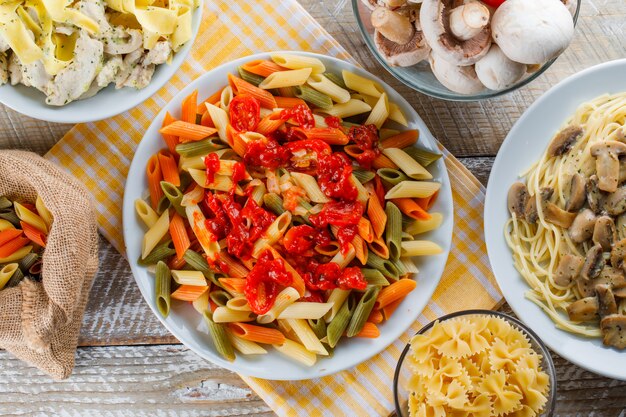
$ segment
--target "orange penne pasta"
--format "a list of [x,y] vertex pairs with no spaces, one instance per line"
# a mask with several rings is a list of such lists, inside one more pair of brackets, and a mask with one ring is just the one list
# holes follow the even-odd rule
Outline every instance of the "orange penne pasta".
[[220,101],[221,96],[223,89],[223,87],[202,102],[197,105],[196,112],[198,114],[203,114],[206,110],[206,103],[215,104],[215,103]]
[[375,169],[386,168],[398,169],[398,166],[386,156],[381,154],[373,161],[372,165]]
[[193,302],[205,292],[209,289],[209,286],[201,286],[181,285],[171,294],[171,298],[178,300],[184,301],[188,301]]
[[380,332],[378,328],[374,323],[370,322],[366,322],[363,328],[359,333],[355,335],[355,337],[366,338],[377,338],[380,336]]
[[390,304],[403,298],[416,288],[417,282],[411,279],[401,279],[382,289],[377,298],[374,309],[380,309]]
[[214,128],[215,128],[215,126],[212,119],[205,107],[204,113],[203,111],[200,123],[203,126]]
[[389,319],[393,314],[396,310],[403,300],[403,298],[401,298],[389,304],[381,309],[384,319],[385,320],[389,320]]
[[376,309],[372,310],[367,320],[367,322],[371,322],[372,323],[377,324],[381,323],[384,319],[383,314],[381,310],[374,310]]
[[231,146],[234,151],[238,155],[243,158],[246,152],[247,148],[246,144],[241,137],[240,133],[233,130],[229,123],[227,130],[227,135],[231,141]]
[[284,263],[285,268],[292,276],[292,282],[291,286],[299,292],[300,296],[304,296],[306,289],[304,281],[301,275],[271,246],[268,246],[268,250],[272,252],[274,259],[282,259]]
[[371,193],[368,201],[367,214],[374,232],[375,237],[380,238],[384,233],[387,221],[387,216],[384,209],[381,204],[376,194],[377,193]]
[[280,345],[284,343],[286,339],[283,333],[276,329],[243,323],[231,323],[228,328],[236,335],[247,340],[259,343]]
[[366,264],[368,256],[368,249],[367,244],[361,236],[357,235],[353,239],[352,244],[355,249],[355,257],[360,261],[362,265]]
[[173,244],[177,255],[177,259],[182,259],[186,251],[191,246],[190,240],[188,234],[186,230],[185,223],[183,219],[178,213],[174,213],[174,214],[171,218],[169,229]]
[[220,260],[228,267],[228,271],[222,271],[230,276],[240,278],[244,278],[249,274],[249,270],[239,262],[223,251],[220,254]]
[[389,249],[382,237],[377,237],[372,241],[367,244],[370,250],[380,257],[384,259],[389,259]]
[[29,238],[23,237],[17,237],[0,246],[0,258],[5,258],[9,256],[30,242]]
[[234,94],[238,95],[241,94],[249,94],[259,100],[261,107],[272,109],[277,108],[277,103],[272,94],[268,91],[259,88],[231,74],[228,74],[229,83],[233,90]]
[[246,278],[219,278],[218,280],[224,289],[234,292],[239,293],[243,293],[246,285]]
[[305,101],[299,98],[293,97],[274,96],[278,108],[284,108],[282,109],[292,108],[298,105],[307,105]]
[[373,241],[375,233],[371,223],[367,218],[361,217],[357,226],[358,235],[364,240],[369,243]]
[[214,128],[207,127],[178,120],[166,126],[161,128],[160,133],[179,136],[181,143],[192,141],[197,141],[209,137],[218,131]]
[[245,70],[249,72],[263,77],[268,77],[271,73],[287,70],[272,61],[266,60],[254,60],[240,66]]
[[19,221],[23,230],[25,236],[29,239],[34,243],[42,247],[46,246],[47,235],[31,225],[23,221]]
[[22,230],[16,229],[8,229],[1,232],[0,233],[0,247],[12,240],[22,235]]
[[164,194],[161,188],[160,183],[163,179],[158,156],[159,155],[155,154],[149,159],[146,170],[147,174],[149,193],[150,193],[151,205],[154,210],[156,210],[158,203]]
[[[172,154],[176,155],[176,146],[179,142],[178,136],[174,135],[166,134],[162,134],[164,140],[169,150]],[[162,125],[162,128],[171,124],[177,120],[168,112],[166,112]]]
[[431,218],[430,214],[425,211],[417,202],[412,199],[408,198],[400,198],[391,200],[399,208],[401,212],[410,217],[415,219],[426,220]]
[[276,111],[263,118],[259,123],[257,127],[256,131],[264,135],[268,135],[270,133],[274,132],[280,128],[286,121],[282,119],[280,111]]
[[182,121],[189,123],[196,124],[197,106],[197,95],[199,91],[195,90],[182,101],[181,117]]
[[168,182],[178,187],[180,186],[180,178],[178,168],[176,161],[173,156],[166,151],[162,150],[158,153],[159,164],[161,169],[163,180]]
[[418,130],[408,130],[403,132],[399,133],[384,140],[380,143],[383,148],[399,148],[401,149],[412,145],[417,142],[419,135]]
[[436,200],[438,196],[438,191],[435,192],[435,193],[428,197],[420,198],[416,198],[414,199],[417,204],[423,209],[425,210],[429,210],[432,206]]
[[342,130],[335,128],[313,128],[304,130],[304,132],[308,139],[318,139],[323,141],[331,145],[346,145],[349,141],[348,137]]

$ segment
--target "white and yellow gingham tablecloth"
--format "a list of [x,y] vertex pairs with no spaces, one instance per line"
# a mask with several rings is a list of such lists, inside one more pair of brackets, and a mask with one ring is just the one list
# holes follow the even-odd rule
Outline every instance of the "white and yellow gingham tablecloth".
[[[121,115],[99,122],[76,125],[46,156],[80,179],[92,192],[97,205],[98,217],[101,233],[124,254],[122,231],[122,207],[125,179],[136,148],[149,124],[163,106],[185,85],[206,71],[233,59],[262,51],[281,50],[295,50],[312,51],[351,60],[345,50],[294,0],[263,2],[252,0],[207,0],[199,33],[189,56],[169,83],[143,104]],[[392,383],[394,369],[401,351],[411,335],[427,322],[446,313],[469,308],[493,308],[500,302],[501,297],[489,268],[483,233],[484,188],[453,156],[446,152],[446,162],[452,186],[455,208],[453,243],[445,272],[433,298],[415,324],[399,339],[380,354],[348,371],[310,381],[282,382],[242,377],[279,416],[360,416],[389,415],[393,409]]]

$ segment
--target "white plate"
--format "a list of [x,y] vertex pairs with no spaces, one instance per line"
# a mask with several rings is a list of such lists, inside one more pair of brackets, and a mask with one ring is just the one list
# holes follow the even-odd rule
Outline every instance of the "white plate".
[[113,84],[99,91],[95,96],[87,99],[74,101],[64,106],[50,106],[45,103],[45,95],[35,88],[25,86],[20,84],[15,86],[8,84],[0,86],[0,102],[10,108],[29,117],[56,123],[82,123],[102,120],[122,113],[144,102],[166,84],[179,68],[189,53],[198,32],[202,16],[203,2],[200,1],[199,7],[195,10],[192,19],[192,38],[174,55],[170,64],[164,64],[157,66],[151,81],[144,89],[139,90],[128,87],[116,90]]
[[[313,367],[308,368],[280,355],[277,351],[269,349],[269,354],[254,357],[239,355],[233,363],[225,360],[216,353],[210,337],[207,333],[197,330],[202,318],[188,303],[173,302],[171,313],[166,319],[162,318],[155,305],[154,279],[144,268],[137,265],[144,230],[134,212],[134,202],[147,188],[145,169],[148,158],[164,146],[159,130],[166,110],[178,117],[182,100],[197,88],[201,97],[208,97],[226,83],[228,73],[236,74],[238,65],[256,59],[269,59],[268,52],[245,57],[218,67],[200,77],[185,88],[161,111],[147,131],[135,154],[128,176],[125,192],[123,212],[125,241],[132,271],[143,296],[162,323],[183,343],[202,357],[228,369],[247,375],[276,380],[297,380],[315,378],[334,373],[355,366],[383,350],[400,336],[416,319],[428,302],[438,283],[444,269],[451,242],[453,222],[453,205],[448,176],[443,159],[436,162],[430,170],[436,180],[442,182],[441,192],[433,210],[443,213],[445,221],[438,230],[424,235],[424,239],[431,239],[443,247],[444,254],[418,259],[419,275],[417,288],[407,296],[390,321],[380,326],[381,334],[378,339],[343,339],[335,350],[333,357],[320,359]],[[404,99],[381,80],[353,65],[337,59],[315,54],[296,52],[301,55],[314,56],[323,60],[329,71],[340,72],[343,68],[374,79],[384,86],[391,100],[398,104],[407,116],[411,127],[420,131],[420,144],[432,150],[436,149],[435,141],[422,120]]]
[[612,378],[626,380],[626,352],[603,346],[601,339],[588,339],[557,329],[551,319],[537,306],[524,296],[528,286],[513,265],[512,255],[504,239],[504,226],[509,216],[506,204],[506,198],[510,185],[517,180],[519,174],[541,157],[550,139],[573,113],[579,105],[603,94],[626,91],[626,60],[617,60],[593,67],[567,78],[548,91],[529,108],[512,128],[501,147],[493,166],[487,189],[485,209],[485,234],[489,258],[498,283],[507,301],[518,317],[538,334],[549,347],[564,358],[590,371]]

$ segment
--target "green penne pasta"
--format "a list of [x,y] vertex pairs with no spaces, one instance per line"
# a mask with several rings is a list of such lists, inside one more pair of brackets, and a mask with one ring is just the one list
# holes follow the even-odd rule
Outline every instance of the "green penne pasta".
[[234,349],[228,337],[226,326],[220,323],[215,323],[213,320],[211,311],[205,311],[203,314],[216,349],[225,359],[232,362],[235,358]]
[[12,203],[9,199],[4,196],[1,196],[0,199],[0,210],[11,208],[13,204]]
[[363,328],[375,304],[379,292],[381,288],[380,286],[370,286],[366,291],[355,308],[354,313],[347,328],[346,333],[348,337],[353,337],[359,333]]
[[170,246],[172,242],[169,240],[165,242],[158,245],[143,259],[139,258],[138,264],[143,266],[154,265],[161,261],[165,260],[176,253],[175,249],[171,248]]
[[379,270],[385,277],[390,278],[396,280],[400,277],[397,269],[391,260],[387,260],[382,258],[370,251],[368,254],[366,265],[372,268]]
[[239,66],[238,69],[239,74],[242,79],[258,87],[258,86],[261,82],[265,80],[265,78],[259,75],[250,72],[246,70],[243,67]]
[[24,274],[20,268],[18,267],[14,272],[10,279],[8,281],[5,286],[5,288],[13,287],[18,285],[24,277]]
[[347,90],[348,89],[344,82],[342,77],[334,73],[330,72],[327,72],[323,74],[323,75],[332,82],[342,88]]
[[391,168],[382,168],[378,170],[377,169],[377,173],[383,181],[391,185],[395,185],[402,181],[406,181],[410,179],[403,173],[399,170]]
[[161,181],[160,184],[165,196],[170,202],[172,206],[181,217],[185,218],[187,217],[185,209],[181,204],[183,196],[182,192],[178,188],[172,184],[165,181]]
[[0,210],[0,219],[3,219],[8,221],[16,227],[20,227],[20,220],[12,209],[8,208],[10,209],[6,209]]
[[402,214],[396,205],[390,202],[387,202],[385,210],[387,217],[387,222],[385,230],[385,237],[386,243],[389,249],[389,254],[390,260],[396,261],[400,257],[402,236]]
[[185,157],[196,157],[208,155],[210,153],[222,149],[223,149],[227,146],[220,141],[218,137],[212,137],[207,139],[185,143],[178,144],[176,147],[176,152]]
[[156,304],[159,311],[163,317],[167,317],[169,315],[171,300],[170,296],[171,294],[171,271],[163,261],[159,261],[156,267],[155,282]]
[[388,286],[389,284],[388,280],[385,277],[378,269],[363,268],[361,271],[363,274],[369,285]]
[[19,267],[23,273],[24,273],[28,272],[31,267],[39,260],[40,256],[36,253],[31,252],[24,256],[19,262]]
[[404,265],[399,259],[392,261],[394,265],[398,271],[399,276],[405,275],[408,271],[406,269]]
[[333,107],[333,103],[331,98],[327,95],[320,92],[312,88],[307,85],[303,85],[295,87],[294,86],[295,96],[319,108],[324,109],[329,109]]
[[217,291],[212,291],[209,296],[214,303],[219,306],[224,307],[225,307],[227,303],[232,297],[228,292],[221,290],[215,290]]
[[266,207],[271,211],[277,215],[281,215],[286,211],[283,206],[283,202],[282,198],[278,195],[274,193],[268,193],[263,196],[263,200]]
[[375,173],[371,171],[367,170],[358,169],[354,169],[352,173],[362,185],[374,179],[375,175]]
[[163,195],[157,204],[156,212],[160,215],[166,210],[170,208],[171,204],[170,200],[164,195]]
[[308,319],[308,321],[309,325],[315,334],[318,338],[319,339],[321,339],[327,336],[327,326],[325,320],[322,318],[318,319]]
[[424,167],[426,167],[442,157],[443,155],[440,153],[433,152],[425,149],[412,146],[403,149],[408,155]]
[[327,330],[327,340],[330,347],[334,348],[343,334],[349,323],[355,308],[353,299],[350,297],[343,304],[337,314],[328,325]]
[[194,270],[202,272],[204,276],[217,286],[221,286],[213,271],[210,268],[207,262],[203,256],[192,250],[188,249],[185,253],[183,257],[188,265]]

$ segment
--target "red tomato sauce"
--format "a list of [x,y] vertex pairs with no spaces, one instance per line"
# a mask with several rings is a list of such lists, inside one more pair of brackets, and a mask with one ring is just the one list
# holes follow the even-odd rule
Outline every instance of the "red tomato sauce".
[[267,250],[262,253],[257,262],[248,275],[244,292],[252,311],[257,314],[264,314],[271,309],[274,302],[280,286],[290,286],[293,280],[292,274],[285,269],[284,261],[281,259],[274,259],[270,251]]
[[374,160],[381,154],[379,147],[379,138],[377,129],[375,125],[364,125],[362,126],[355,126],[351,127],[348,133],[349,140],[354,142],[363,152],[355,158],[361,167],[368,169],[370,169]]
[[210,153],[206,158],[205,156],[204,162],[206,170],[206,186],[211,185],[215,180],[215,174],[219,171],[220,167],[220,163],[219,156],[215,153]]

